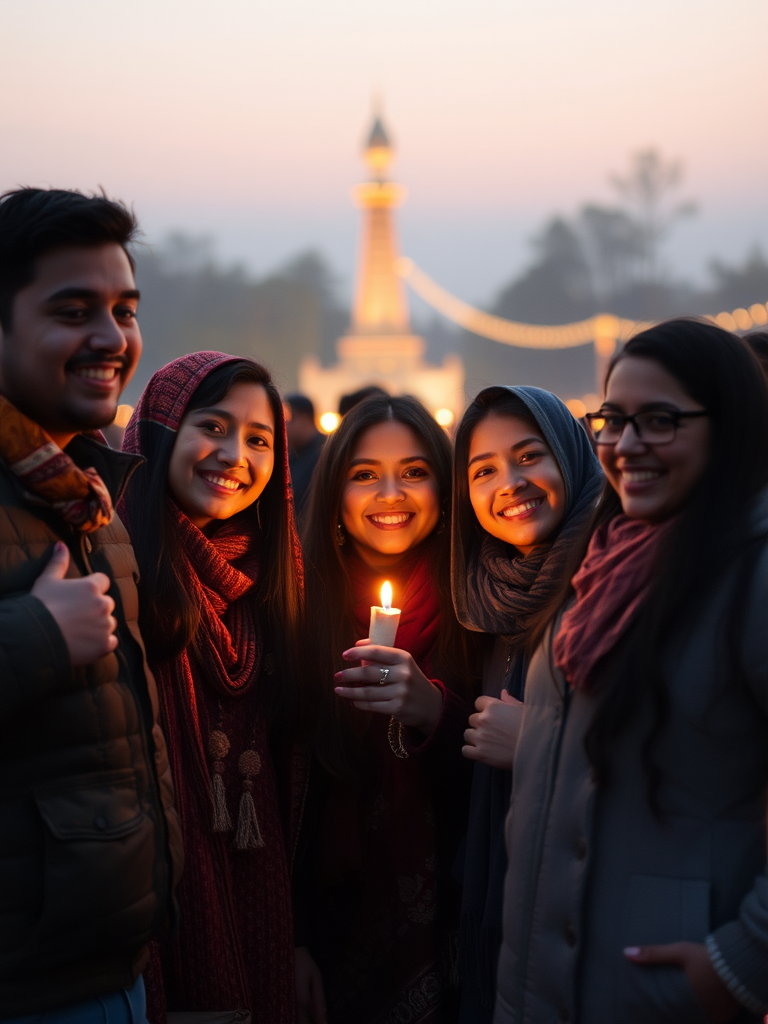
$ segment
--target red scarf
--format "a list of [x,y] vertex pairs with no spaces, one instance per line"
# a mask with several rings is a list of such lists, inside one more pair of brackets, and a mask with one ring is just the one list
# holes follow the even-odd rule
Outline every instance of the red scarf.
[[570,687],[585,692],[592,692],[594,667],[611,651],[626,632],[650,590],[658,547],[670,524],[654,525],[621,514],[597,530],[591,539],[584,561],[571,581],[577,596],[575,603],[565,611],[554,645],[555,665],[562,671]]
[[110,523],[113,515],[112,501],[105,485],[93,467],[82,469],[63,451],[59,448],[41,427],[21,412],[4,396],[0,395],[0,457],[26,490],[58,511],[67,524],[84,533],[93,532]]
[[393,585],[393,606],[402,609],[395,642],[397,649],[408,651],[426,674],[425,661],[429,660],[438,637],[440,625],[440,611],[438,597],[428,558],[420,547],[391,571],[379,573],[373,570],[358,558],[350,555],[348,565],[355,600],[354,615],[359,638],[367,638],[369,631],[371,606],[381,604],[381,584],[388,579]]
[[[187,862],[179,890],[182,917],[178,934],[160,960],[152,960],[147,987],[152,1019],[161,1019],[164,981],[173,1009],[224,1010],[247,1006],[259,1024],[295,1020],[289,866],[283,831],[295,832],[307,771],[300,757],[287,767],[292,751],[280,749],[276,764],[270,742],[266,695],[272,686],[258,609],[254,607],[253,590],[259,579],[264,540],[253,509],[221,524],[209,539],[168,499],[163,512],[182,541],[182,564],[174,566],[200,612],[194,655],[186,653],[152,666],[157,677],[162,727],[166,731]],[[190,399],[199,385],[214,369],[237,358],[211,351],[178,358],[156,373],[147,386],[126,431],[123,449],[144,454],[149,464],[131,482],[123,508],[130,531],[134,531],[154,474],[164,472]],[[297,576],[301,574],[300,550],[293,523],[284,422],[278,408],[275,427],[284,455],[273,468],[286,493],[285,510]],[[281,790],[297,801],[285,813],[291,825],[283,824],[279,796]],[[254,818],[243,814],[247,794],[252,795]],[[243,822],[255,828],[239,832]]]

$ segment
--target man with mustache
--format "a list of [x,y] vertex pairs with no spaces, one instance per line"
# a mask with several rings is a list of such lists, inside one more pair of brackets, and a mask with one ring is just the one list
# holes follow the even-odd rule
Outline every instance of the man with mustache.
[[181,848],[164,741],[156,720],[156,692],[144,656],[137,624],[136,567],[128,536],[113,510],[123,486],[141,459],[108,449],[95,432],[113,420],[120,394],[135,370],[142,349],[136,314],[139,297],[128,247],[138,230],[132,213],[106,197],[59,190],[21,189],[0,196],[0,822],[0,1022],[145,1023],[142,971],[150,938],[172,915],[173,890],[181,865]]

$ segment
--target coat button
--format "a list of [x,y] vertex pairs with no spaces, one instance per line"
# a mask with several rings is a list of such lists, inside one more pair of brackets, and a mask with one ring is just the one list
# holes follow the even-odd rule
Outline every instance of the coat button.
[[575,846],[576,855],[579,860],[583,860],[586,856],[587,852],[587,847],[586,840],[582,837],[578,837],[576,841]]
[[576,945],[577,937],[575,928],[572,924],[568,924],[565,929],[565,937],[567,945],[572,948]]
[[102,830],[106,829],[108,824],[106,820],[103,816],[100,815],[95,818],[93,823],[95,828]]

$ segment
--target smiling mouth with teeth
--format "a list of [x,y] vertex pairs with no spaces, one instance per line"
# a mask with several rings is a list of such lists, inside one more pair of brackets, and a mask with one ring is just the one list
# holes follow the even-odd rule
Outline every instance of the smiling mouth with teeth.
[[538,508],[543,502],[543,497],[526,501],[515,505],[509,506],[499,513],[502,517],[509,518],[513,518],[519,516],[528,511]]
[[201,476],[207,481],[213,484],[234,492],[240,489],[243,485],[239,481],[218,475],[207,473],[202,473]]
[[625,470],[621,472],[623,480],[630,483],[644,482],[659,478],[661,475],[660,471],[654,470],[637,470],[633,471]]
[[119,369],[114,366],[80,366],[72,370],[73,373],[84,378],[102,381],[112,381],[118,377]]
[[367,516],[371,521],[379,525],[391,526],[396,525],[401,525],[407,522],[413,517],[413,513],[393,513],[391,514],[378,514]]

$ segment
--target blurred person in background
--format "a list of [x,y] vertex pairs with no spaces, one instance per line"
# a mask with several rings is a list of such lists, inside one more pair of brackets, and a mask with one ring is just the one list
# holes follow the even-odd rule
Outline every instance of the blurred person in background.
[[294,1024],[296,1017],[290,873],[307,766],[294,746],[297,700],[295,656],[301,641],[302,566],[293,517],[282,401],[267,371],[253,360],[204,351],[174,360],[152,376],[128,424],[123,448],[147,459],[127,489],[123,507],[141,571],[141,617],[149,660],[155,672],[177,792],[186,859],[180,891],[181,920],[175,936],[156,951],[146,978],[152,1024],[161,1024],[168,1011],[249,1011],[253,1024]]
[[326,438],[317,428],[315,420],[315,410],[311,399],[302,394],[293,393],[284,397],[291,415],[285,419],[289,451],[289,463],[296,513],[300,517],[304,509],[314,471]]
[[380,387],[375,385],[369,385],[354,392],[342,395],[339,401],[338,412],[342,418],[358,404],[365,399],[375,397],[388,397],[388,393]]
[[504,897],[504,934],[499,966],[495,1024],[559,1019],[617,1024],[757,1024],[768,1011],[768,870],[766,866],[766,793],[768,789],[768,442],[768,390],[751,354],[741,340],[709,323],[678,319],[657,325],[632,338],[609,365],[602,408],[588,417],[607,481],[603,498],[575,554],[527,673],[522,726],[514,757],[512,804],[506,827],[509,862]]
[[484,389],[466,409],[457,433],[454,466],[452,586],[459,622],[486,635],[494,642],[484,663],[482,689],[465,735],[464,755],[475,762],[468,831],[460,863],[463,886],[460,942],[461,1024],[491,1022],[495,1000],[496,968],[501,942],[503,887],[507,861],[504,845],[504,823],[510,804],[514,750],[521,719],[524,682],[536,628],[560,588],[573,545],[594,511],[604,478],[585,431],[556,396],[535,387],[493,387]]
[[[366,399],[347,414],[323,450],[304,523],[308,617],[313,629],[316,770],[308,807],[299,927],[323,978],[330,1024],[375,1024],[396,1020],[419,1022],[456,1020],[456,964],[459,892],[449,873],[464,828],[471,766],[459,754],[479,670],[478,659],[472,660],[471,637],[457,623],[451,602],[449,570],[451,459],[449,438],[419,402],[410,398],[384,396]],[[371,605],[380,605],[382,582],[389,580],[402,613],[394,647],[367,645]]]
[[119,395],[135,371],[141,351],[133,260],[128,249],[138,230],[134,216],[120,203],[71,191],[20,189],[0,197],[0,591],[0,1018],[7,1024],[145,1024],[144,971],[150,938],[173,918],[172,894],[181,868],[181,838],[175,813],[165,743],[156,719],[157,695],[138,631],[137,567],[126,531],[113,508],[140,459],[107,449],[97,432],[114,419]]

